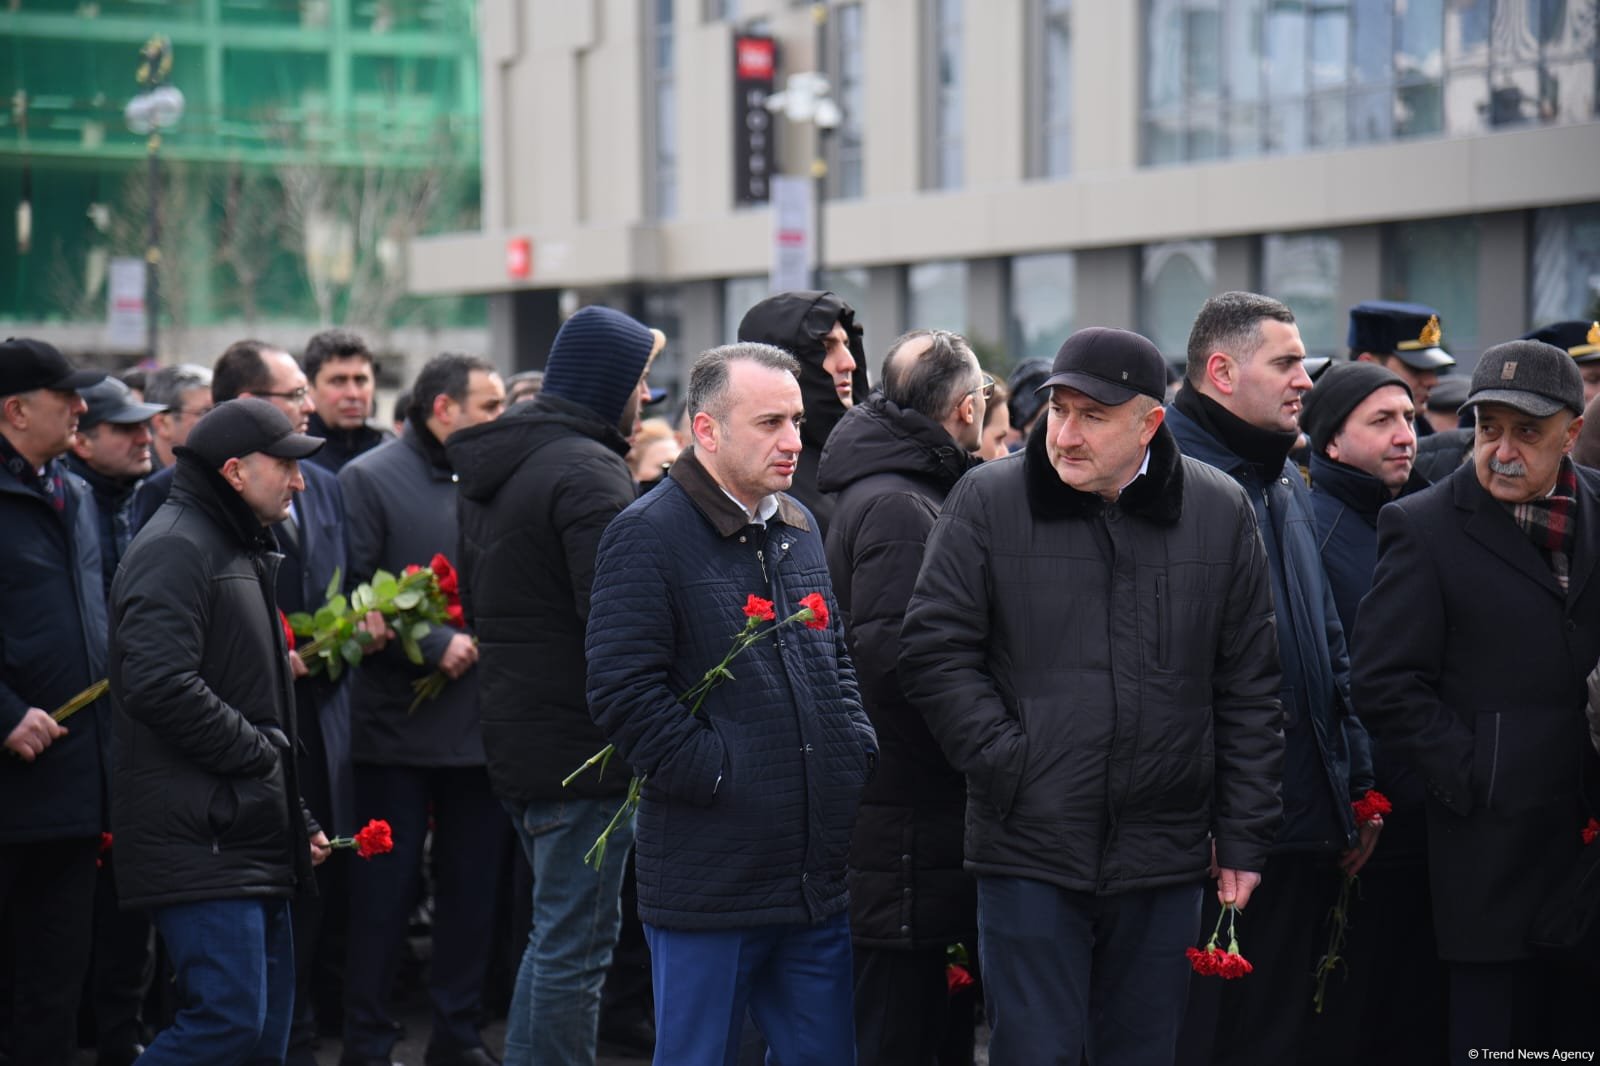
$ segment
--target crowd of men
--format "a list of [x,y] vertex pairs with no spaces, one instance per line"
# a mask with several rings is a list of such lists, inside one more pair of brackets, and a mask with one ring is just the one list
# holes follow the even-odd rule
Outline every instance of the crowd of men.
[[[1350,310],[1349,361],[1308,360],[1292,309],[1257,293],[1225,292],[1198,309],[1180,374],[1138,333],[1092,326],[998,383],[957,333],[916,328],[886,345],[874,385],[857,312],[832,292],[783,292],[749,309],[733,342],[695,360],[679,427],[646,418],[651,367],[668,338],[618,310],[586,306],[565,321],[538,373],[505,380],[487,359],[444,353],[423,366],[386,429],[373,425],[374,355],[348,330],[318,333],[300,355],[246,339],[206,366],[166,366],[133,383],[72,365],[49,343],[18,338],[0,345],[0,521],[12,562],[0,572],[0,919],[4,924],[0,1062],[66,1065],[86,1034],[103,1064],[314,1062],[319,1030],[339,1033],[343,1066],[389,1063],[399,1036],[392,997],[414,906],[431,896],[429,1066],[485,1066],[485,975],[506,946],[504,886],[516,884],[528,929],[509,989],[506,1064],[592,1064],[603,1027],[667,1064],[970,1065],[976,1014],[952,960],[979,980],[992,1064],[1457,1062],[1489,1052],[1596,1049],[1593,841],[1600,829],[1600,582],[1600,471],[1585,465],[1586,406],[1600,404],[1600,324],[1563,322],[1487,349],[1470,376],[1454,370],[1432,307],[1372,301]],[[441,554],[454,564],[462,612],[419,635],[368,612],[338,678],[301,658],[287,616]],[[1186,953],[1218,928],[1237,932],[1254,973],[1230,982],[1195,975]],[[394,852],[368,862],[329,857],[370,819],[391,824]],[[66,718],[53,711],[104,678],[110,693]],[[569,776],[609,742],[618,756],[601,771]],[[637,787],[637,819],[614,816]]]

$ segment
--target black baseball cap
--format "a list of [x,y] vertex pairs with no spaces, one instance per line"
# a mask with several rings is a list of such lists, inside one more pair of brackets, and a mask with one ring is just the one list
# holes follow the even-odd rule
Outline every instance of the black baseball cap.
[[1019,430],[1027,425],[1037,414],[1044,401],[1037,393],[1038,386],[1051,372],[1051,363],[1043,358],[1036,357],[1025,360],[1014,369],[1007,383],[1009,416],[1011,426]]
[[0,347],[0,396],[9,396],[42,388],[60,391],[75,391],[98,383],[106,377],[106,372],[93,369],[75,370],[65,357],[52,345],[43,341],[25,338],[8,338]]
[[280,458],[304,459],[318,451],[326,443],[322,438],[296,433],[286,415],[270,402],[253,396],[221,402],[195,423],[185,444],[174,450],[179,453],[188,452],[212,469],[221,468],[229,458],[238,458],[257,452]]
[[1551,416],[1564,407],[1581,416],[1585,408],[1582,376],[1574,360],[1562,349],[1540,341],[1516,340],[1493,346],[1483,353],[1473,373],[1471,389],[1463,409],[1485,404],[1501,404],[1540,418]]
[[1137,395],[1146,395],[1160,402],[1165,397],[1166,363],[1159,350],[1150,340],[1136,333],[1107,327],[1090,327],[1075,332],[1063,343],[1053,362],[1050,375],[1036,388],[1037,393],[1058,386],[1072,388],[1103,404],[1116,407],[1131,400]]
[[103,423],[130,425],[144,422],[157,413],[162,413],[168,409],[166,405],[143,403],[135,400],[131,388],[116,377],[108,375],[98,383],[78,390],[87,405],[87,410],[79,419],[79,429],[85,429]]

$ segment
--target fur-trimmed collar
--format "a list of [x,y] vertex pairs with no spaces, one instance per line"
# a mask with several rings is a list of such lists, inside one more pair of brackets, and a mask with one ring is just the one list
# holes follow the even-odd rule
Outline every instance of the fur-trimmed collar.
[[[722,538],[732,536],[752,524],[749,514],[725,492],[698,458],[692,445],[680,454],[669,470],[667,476],[682,487],[691,500]],[[811,526],[802,507],[786,494],[779,493],[776,520],[800,531],[809,531]]]
[[[1175,439],[1164,423],[1158,429],[1150,444],[1150,462],[1146,473],[1135,480],[1115,503],[1122,511],[1162,525],[1175,525],[1181,516],[1183,485],[1182,458]],[[1078,491],[1066,485],[1050,463],[1045,447],[1046,419],[1040,419],[1027,442],[1024,460],[1026,489],[1030,510],[1037,519],[1052,520],[1096,517],[1102,513],[1109,503],[1099,494]]]

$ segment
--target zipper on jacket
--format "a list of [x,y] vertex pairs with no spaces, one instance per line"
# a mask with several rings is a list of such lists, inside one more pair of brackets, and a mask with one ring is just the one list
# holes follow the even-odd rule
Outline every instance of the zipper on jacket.
[[755,554],[761,569],[763,579],[763,583],[770,586],[771,582],[766,569],[763,549],[757,548]]

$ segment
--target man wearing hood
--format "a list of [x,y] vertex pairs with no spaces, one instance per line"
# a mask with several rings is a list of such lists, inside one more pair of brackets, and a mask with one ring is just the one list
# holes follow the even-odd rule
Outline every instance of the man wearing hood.
[[[432,822],[436,904],[429,990],[433,1014],[428,1066],[487,1066],[494,1061],[483,1047],[477,1027],[485,965],[493,943],[492,910],[483,905],[482,886],[497,882],[506,829],[489,787],[480,729],[476,642],[459,618],[419,638],[424,665],[413,665],[396,645],[372,656],[357,670],[351,702],[351,734],[356,822],[385,818],[392,824],[395,852],[386,864],[359,863],[351,872],[351,899],[361,906],[361,920],[350,922],[343,1060],[347,1066],[387,1063],[398,1034],[386,1011],[399,946],[420,884],[424,839]],[[457,479],[444,445],[455,432],[497,418],[504,405],[505,388],[492,363],[479,357],[444,353],[424,364],[413,387],[408,433],[351,459],[337,475],[345,500],[351,581],[367,581],[379,568],[398,575],[407,565],[428,566],[436,554],[457,555]],[[413,710],[414,684],[438,671],[449,680],[440,694]]]
[[510,814],[533,872],[532,929],[516,982],[507,1028],[506,1066],[593,1064],[601,990],[620,924],[619,892],[632,838],[632,823],[616,828],[598,876],[582,859],[616,811],[629,780],[628,770],[614,765],[605,775],[586,774],[564,788],[562,780],[607,742],[589,716],[584,687],[584,635],[598,543],[606,525],[635,499],[636,491],[625,457],[645,397],[647,368],[666,338],[616,310],[587,306],[564,323],[549,354],[540,395],[497,422],[462,432],[449,442],[448,455],[462,478],[460,507],[462,596],[468,619],[480,638],[484,748],[493,792]]
[[835,516],[826,539],[828,565],[844,618],[863,702],[880,740],[878,771],[866,785],[851,844],[848,870],[854,955],[857,1047],[860,1065],[932,1062],[955,1018],[945,976],[947,945],[976,938],[976,883],[962,869],[962,828],[966,793],[964,777],[950,766],[898,680],[900,626],[923,558],[923,548],[947,493],[972,464],[991,384],[964,338],[942,330],[915,330],[897,339],[884,362],[881,392],[849,410],[830,438],[819,463],[818,484],[836,498]]
[[789,493],[810,509],[825,537],[833,512],[835,502],[817,487],[817,473],[821,452],[832,431],[853,404],[866,399],[869,389],[862,327],[857,324],[854,309],[833,292],[793,291],[774,295],[754,305],[743,317],[738,330],[738,341],[770,344],[790,352],[800,362],[800,385],[806,418],[800,429],[802,449]]

